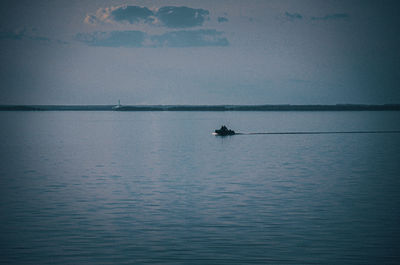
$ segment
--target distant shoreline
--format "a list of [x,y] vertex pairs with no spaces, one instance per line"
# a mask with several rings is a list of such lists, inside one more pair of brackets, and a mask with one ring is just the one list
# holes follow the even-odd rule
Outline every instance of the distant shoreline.
[[337,104],[335,105],[122,105],[118,106],[114,105],[0,105],[0,111],[400,111],[400,104],[386,104],[378,105],[356,104]]

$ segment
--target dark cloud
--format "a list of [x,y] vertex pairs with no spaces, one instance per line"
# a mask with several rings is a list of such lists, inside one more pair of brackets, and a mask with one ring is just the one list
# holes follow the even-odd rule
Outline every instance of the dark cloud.
[[76,39],[87,44],[91,46],[116,47],[142,47],[144,41],[146,37],[145,33],[141,31],[113,31],[109,32],[102,32],[84,33],[80,33],[76,35]]
[[24,35],[18,32],[14,31],[0,31],[0,40],[9,39],[16,40],[20,40],[24,38]]
[[198,26],[202,26],[204,22],[209,17],[209,11],[204,9],[196,9],[184,6],[166,6],[162,7],[157,10],[152,10],[146,7],[134,6],[114,6],[116,7],[102,8],[97,10],[95,15],[89,14],[85,17],[85,22],[89,24],[106,23],[128,23],[133,24],[141,22],[164,26],[170,28],[188,28]]
[[46,42],[50,43],[53,42],[61,44],[67,44],[67,42],[55,39],[51,39],[47,37],[39,35],[37,32],[37,29],[33,28],[27,28],[23,27],[25,28],[18,29],[11,31],[0,31],[0,40],[29,40]]
[[[157,35],[151,35],[141,31],[118,31],[104,32],[82,33],[76,35],[76,40],[83,42],[91,46],[120,47],[191,47],[214,46],[225,46],[229,45],[227,38],[223,36],[223,33],[213,29],[203,29],[199,30],[186,30],[172,31]],[[89,24],[104,23],[127,23],[131,24],[140,23],[147,23],[153,25],[163,26],[169,28],[190,28],[202,25],[209,17],[209,11],[202,9],[196,9],[183,6],[165,6],[158,9],[150,9],[146,7],[132,6],[115,6],[97,10],[96,15],[88,14],[84,21]],[[217,21],[222,22],[229,21],[226,17],[219,17]]]
[[160,35],[156,35],[151,37],[152,42],[154,43],[156,47],[164,47],[162,46],[171,47],[191,47],[214,46],[228,46],[229,44],[228,40],[224,37],[222,32],[219,32],[215,30],[197,30],[189,31],[184,30],[178,31],[168,32],[164,34]]
[[218,17],[218,21],[219,23],[228,22],[228,19],[225,17]]
[[22,40],[35,40],[51,42],[50,38],[49,38],[42,36],[37,35],[36,30],[37,29],[33,29],[23,28],[21,29],[17,29],[13,31],[1,31],[0,34],[0,39]]
[[305,17],[302,15],[298,13],[293,13],[285,12],[285,17],[292,21],[297,20],[301,20],[304,18],[308,19],[306,20],[319,21],[334,20],[345,19],[349,18],[349,15],[346,13],[341,13],[329,14],[324,16],[318,17]]
[[331,14],[321,17],[311,17],[311,20],[332,20],[341,19],[345,19],[349,18],[349,15],[345,13],[337,13],[335,14]]
[[223,33],[212,29],[207,30],[195,30],[189,31],[185,30],[168,32],[160,35],[149,35],[141,31],[118,31],[104,32],[80,33],[76,35],[76,40],[77,40],[91,46],[116,47],[145,47],[149,48],[164,47],[194,47],[217,46],[228,46],[229,44],[227,38],[223,36]]
[[302,19],[303,19],[303,16],[301,14],[297,13],[293,13],[285,12],[285,16],[291,20]]
[[182,28],[200,26],[202,25],[209,14],[209,11],[202,9],[195,9],[183,6],[179,7],[173,6],[166,6],[159,9],[156,15],[159,20],[167,27],[174,28]]
[[145,7],[133,6],[127,6],[123,7],[120,7],[112,11],[111,14],[113,19],[118,22],[128,22],[132,24],[136,23],[141,21],[148,22],[154,21],[153,14],[154,16],[154,12],[149,9]]

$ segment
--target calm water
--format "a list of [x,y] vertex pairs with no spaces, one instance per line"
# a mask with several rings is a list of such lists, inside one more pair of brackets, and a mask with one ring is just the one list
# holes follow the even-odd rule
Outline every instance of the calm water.
[[212,131],[223,123],[240,132],[304,131],[400,130],[400,112],[0,112],[0,263],[9,264],[310,264],[400,264],[400,134],[268,135],[238,135],[224,138],[210,135]]

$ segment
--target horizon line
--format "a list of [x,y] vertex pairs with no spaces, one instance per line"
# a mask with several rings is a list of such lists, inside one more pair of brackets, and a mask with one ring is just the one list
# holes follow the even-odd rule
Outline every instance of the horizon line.
[[38,105],[10,104],[6,105],[0,104],[0,111],[344,111],[353,111],[370,110],[374,111],[391,110],[400,111],[400,103],[384,104],[358,104],[346,103],[344,104],[270,104],[248,105],[223,104],[217,105],[206,105],[178,104],[174,105],[170,104],[166,105],[159,104],[135,105],[111,105],[107,104],[75,105],[52,105],[48,104]]

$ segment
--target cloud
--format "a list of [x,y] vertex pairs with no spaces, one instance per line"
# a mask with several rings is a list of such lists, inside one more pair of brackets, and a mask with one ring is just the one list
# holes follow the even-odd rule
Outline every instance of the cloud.
[[311,17],[311,20],[330,20],[345,19],[349,18],[349,15],[345,13],[337,13],[335,14],[329,14],[325,16],[321,17]]
[[50,43],[53,42],[61,44],[67,44],[67,42],[61,40],[55,39],[51,39],[47,37],[39,35],[36,28],[30,28],[25,27],[10,31],[0,31],[0,40],[29,40],[46,42]]
[[145,32],[139,31],[112,31],[110,32],[105,32],[83,33],[78,33],[76,36],[76,40],[83,42],[91,46],[114,47],[142,47],[146,36]]
[[[196,9],[184,6],[165,6],[158,8],[150,8],[131,5],[124,5],[98,9],[95,14],[88,14],[85,18],[85,22],[89,24],[102,24],[106,23],[119,24],[145,24],[172,29],[181,29],[183,30],[170,31],[156,35],[152,35],[143,31],[135,30],[115,31],[105,32],[99,31],[91,33],[81,33],[76,35],[75,39],[88,45],[92,46],[115,47],[193,47],[216,46],[228,46],[229,42],[222,32],[213,29],[185,30],[186,29],[201,26],[209,19],[209,11],[204,9]],[[225,22],[229,20],[225,17],[219,17],[218,22]]]
[[118,31],[104,32],[80,33],[76,35],[76,40],[77,40],[91,46],[114,47],[144,47],[148,48],[165,47],[194,47],[217,46],[228,46],[229,44],[228,40],[223,35],[223,33],[212,29],[206,30],[203,29],[199,30],[193,30],[189,31],[187,30],[173,31],[158,35],[150,35],[140,31]]
[[185,30],[169,32],[159,35],[151,36],[151,40],[154,42],[156,47],[193,47],[216,46],[228,46],[229,44],[228,40],[224,37],[222,32],[219,32],[215,30],[202,30],[197,30],[187,31]]
[[121,7],[112,7],[108,8],[101,8],[96,11],[96,14],[87,14],[84,20],[85,23],[93,25],[104,23],[113,23],[112,12],[118,8],[123,8]]
[[209,11],[202,9],[195,9],[183,6],[179,7],[173,6],[167,6],[160,8],[156,14],[157,18],[167,27],[172,28],[185,28],[190,27],[201,26],[209,15]]
[[24,39],[33,40],[37,40],[50,42],[51,41],[49,38],[37,35],[37,30],[34,28],[28,28],[24,27],[24,28],[17,29],[12,31],[1,31],[0,34],[0,39],[22,40]]
[[111,12],[112,18],[113,16],[114,21],[119,22],[127,22],[131,24],[133,24],[142,21],[146,22],[150,22],[154,21],[153,14],[154,16],[154,12],[149,9],[145,7],[133,6],[127,6],[125,7],[121,7],[116,9]]
[[198,26],[202,26],[205,20],[209,19],[209,11],[202,9],[195,9],[183,6],[165,6],[158,9],[150,9],[146,7],[134,6],[114,6],[116,7],[102,8],[98,9],[95,14],[88,14],[84,20],[87,24],[116,23],[126,23],[130,24],[145,23],[168,27],[169,28],[188,28]]
[[228,18],[224,17],[218,17],[218,21],[219,23],[228,22],[229,21]]
[[303,16],[301,14],[297,13],[293,13],[285,12],[285,16],[291,20],[302,19],[303,19]]
[[350,17],[347,13],[339,13],[329,14],[324,16],[316,17],[314,16],[310,17],[306,17],[298,13],[293,13],[285,12],[285,17],[291,21],[300,20],[305,19],[313,21],[322,21],[333,20],[346,19]]

